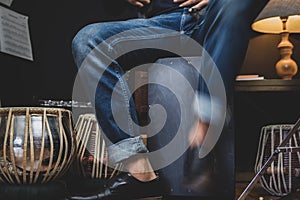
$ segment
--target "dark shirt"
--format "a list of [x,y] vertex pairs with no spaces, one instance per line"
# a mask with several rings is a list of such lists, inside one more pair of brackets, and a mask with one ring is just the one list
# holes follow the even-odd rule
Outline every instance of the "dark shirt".
[[152,0],[150,4],[151,5],[145,6],[144,11],[146,16],[149,17],[150,17],[164,13],[165,13],[178,8],[179,4],[180,3],[174,3],[173,0]]

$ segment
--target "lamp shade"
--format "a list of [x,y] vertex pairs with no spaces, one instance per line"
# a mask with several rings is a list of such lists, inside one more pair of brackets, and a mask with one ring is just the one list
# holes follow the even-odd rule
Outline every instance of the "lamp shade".
[[[284,31],[285,31],[292,33],[299,33],[300,31],[300,0],[270,0],[266,5],[259,15],[257,17],[252,25],[252,29],[259,32],[265,33],[269,33],[278,34]],[[283,28],[283,24],[281,18],[282,17],[287,17],[286,28],[285,30]]]

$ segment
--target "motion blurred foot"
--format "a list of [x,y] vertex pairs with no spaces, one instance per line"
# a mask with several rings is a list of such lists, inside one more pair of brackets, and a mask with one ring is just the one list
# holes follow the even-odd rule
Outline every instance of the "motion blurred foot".
[[193,148],[201,146],[205,138],[209,125],[209,124],[200,120],[198,120],[193,126],[190,131],[189,136],[190,147]]

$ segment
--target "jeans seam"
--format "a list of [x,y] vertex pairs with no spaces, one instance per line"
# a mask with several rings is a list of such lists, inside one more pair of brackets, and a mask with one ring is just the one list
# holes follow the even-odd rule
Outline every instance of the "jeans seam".
[[167,37],[175,37],[179,35],[179,34],[172,33],[169,33],[165,34],[160,34],[144,36],[140,36],[130,37],[129,36],[125,37],[120,37],[113,40],[109,43],[109,46],[110,50],[118,43],[125,41],[135,41],[144,40],[161,39]]
[[184,28],[184,22],[186,17],[186,13],[183,13],[181,17],[180,26],[180,33],[184,34],[182,33],[184,33],[183,26]]
[[126,133],[133,136],[134,135],[136,134],[133,131],[133,123],[130,112],[129,108],[130,108],[129,102],[129,98],[127,94],[126,87],[126,85],[123,80],[118,70],[115,70],[118,78],[120,82],[120,84],[122,91],[124,99],[126,106],[128,109],[127,108],[128,122],[128,128],[129,133]]

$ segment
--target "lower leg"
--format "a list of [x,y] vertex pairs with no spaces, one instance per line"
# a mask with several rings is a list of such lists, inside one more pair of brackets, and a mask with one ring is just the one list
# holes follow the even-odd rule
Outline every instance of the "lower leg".
[[137,155],[130,157],[130,158],[123,162],[124,166],[124,167],[132,176],[141,181],[145,182],[150,181],[158,177],[157,176],[156,174],[155,174],[150,162],[149,159],[141,155]]
[[[226,96],[228,102],[228,97],[232,96],[234,77],[239,70],[243,62],[247,47],[251,30],[250,26],[255,17],[267,2],[267,0],[247,0],[243,1],[233,0],[211,0],[204,22],[200,29],[194,33],[193,37],[202,44],[207,53],[202,56],[203,64],[202,74],[208,75],[205,83],[200,81],[199,88],[201,95],[208,96],[210,93],[204,85],[209,85],[209,87],[215,90],[221,89],[216,80],[216,74],[220,73],[227,97]],[[189,138],[192,146],[200,145],[202,144],[209,126],[210,120],[205,120],[203,121],[200,116],[200,120],[195,123],[190,132]],[[221,101],[220,104],[215,104],[225,108],[227,107],[226,102]],[[216,98],[218,101],[223,99],[217,95],[209,98]],[[217,70],[213,70],[212,66],[216,66]],[[211,113],[207,113],[206,115],[211,115]]]
[[200,147],[203,142],[207,132],[209,125],[209,124],[210,123],[199,120],[195,122],[191,129],[189,133],[189,137],[190,147],[193,148]]

